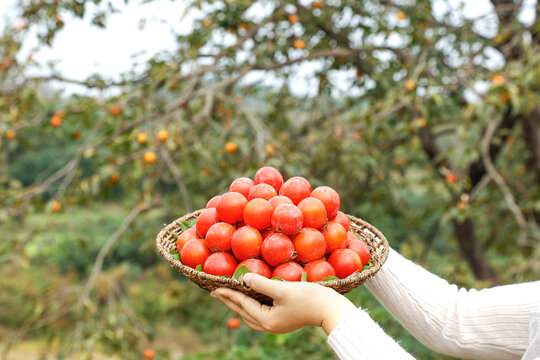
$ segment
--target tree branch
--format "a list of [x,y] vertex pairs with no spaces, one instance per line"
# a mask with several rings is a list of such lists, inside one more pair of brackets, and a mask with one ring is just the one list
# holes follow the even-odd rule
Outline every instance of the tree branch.
[[59,74],[51,74],[44,76],[35,76],[26,78],[20,83],[12,88],[5,91],[0,91],[0,95],[4,96],[8,95],[12,95],[24,88],[31,82],[38,82],[59,81],[65,83],[83,86],[89,89],[96,89],[103,90],[112,87],[120,87],[146,81],[150,76],[146,74],[136,79],[124,81],[106,81],[101,79],[97,79],[78,80],[65,77]]
[[[471,182],[471,187],[475,187],[479,183],[486,172],[485,162],[480,158],[469,166],[468,171]],[[511,130],[517,122],[518,117],[512,114],[511,106],[508,106],[501,122],[495,130],[493,135],[491,138],[500,132],[505,131]],[[504,145],[505,141],[508,136],[506,133],[501,136],[501,140],[499,144],[493,143],[489,144],[489,157],[494,161]],[[484,132],[484,135],[487,131],[487,128]]]
[[160,146],[160,153],[161,157],[165,160],[165,163],[171,172],[179,190],[183,200],[184,206],[186,211],[191,212],[193,208],[190,195],[188,190],[178,170],[171,158],[168,151],[166,150],[164,146]]
[[88,298],[98,276],[101,272],[105,256],[107,255],[110,249],[122,235],[141,212],[146,211],[158,205],[155,201],[154,203],[138,204],[135,206],[117,229],[107,240],[101,248],[97,256],[91,273],[82,290],[81,294],[77,303],[77,307],[80,309],[84,304]]
[[514,197],[501,175],[495,169],[490,153],[490,146],[497,127],[495,121],[490,120],[483,138],[481,142],[482,160],[485,168],[489,175],[493,179],[500,189],[509,208],[513,214],[518,224],[522,229],[526,230],[527,226],[527,222],[520,209],[517,205]]

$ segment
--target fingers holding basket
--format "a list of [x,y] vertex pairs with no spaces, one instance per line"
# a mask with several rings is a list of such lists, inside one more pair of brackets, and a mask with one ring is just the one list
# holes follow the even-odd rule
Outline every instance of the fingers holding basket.
[[220,288],[213,291],[212,295],[221,301],[232,310],[242,317],[252,329],[273,333],[287,333],[309,325],[321,326],[328,334],[341,319],[345,309],[355,309],[354,305],[344,297],[331,289],[314,283],[301,282],[291,283],[267,279],[250,273],[245,279],[247,284],[254,290],[273,298],[274,302],[273,306],[262,305],[256,300],[240,292],[226,288]]
[[264,324],[267,320],[265,318],[268,311],[263,308],[268,307],[261,304],[256,300],[238,291],[226,288],[219,288],[212,292],[211,295],[225,304],[230,309],[243,318],[247,325],[256,331],[266,331]]

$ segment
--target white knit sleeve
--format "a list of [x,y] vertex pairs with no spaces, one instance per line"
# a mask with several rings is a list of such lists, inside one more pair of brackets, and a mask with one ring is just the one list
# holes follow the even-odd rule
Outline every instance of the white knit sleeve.
[[378,324],[372,320],[370,316],[363,310],[359,308],[346,313],[343,320],[334,328],[327,338],[327,342],[340,360],[384,360],[388,359],[399,360],[415,360],[390,337],[386,334]]
[[478,291],[473,289],[468,291],[451,284],[401,256],[391,248],[388,260],[374,277],[365,283],[368,288],[391,314],[414,336],[432,350],[452,356],[473,359],[520,359],[528,347],[530,312],[540,311],[540,281],[495,287]]

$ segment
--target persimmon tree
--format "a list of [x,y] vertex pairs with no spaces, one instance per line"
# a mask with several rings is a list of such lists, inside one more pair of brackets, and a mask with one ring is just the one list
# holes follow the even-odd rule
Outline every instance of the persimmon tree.
[[[344,209],[381,227],[392,244],[415,242],[421,244],[420,258],[432,250],[462,258],[475,278],[489,284],[531,277],[539,254],[540,185],[540,8],[508,0],[492,0],[492,9],[479,18],[466,17],[463,8],[444,1],[188,1],[186,15],[195,18],[189,35],[178,34],[176,48],[149,60],[142,71],[125,73],[118,82],[96,75],[81,81],[64,77],[61,72],[20,56],[21,45],[36,32],[41,46],[51,46],[68,13],[83,18],[93,3],[93,25],[105,28],[115,5],[109,1],[27,0],[19,3],[16,21],[4,28],[0,47],[1,219],[22,218],[29,212],[61,211],[104,196],[112,186],[122,185],[134,206],[119,230],[110,237],[80,295],[83,300],[88,297],[107,251],[136,217],[151,208],[169,206],[173,197],[176,216],[204,205],[212,196],[223,191],[234,177],[250,175],[263,164],[277,167],[287,175],[301,175],[335,187],[343,197]],[[23,180],[11,171],[27,150],[41,147],[47,138],[60,139],[66,150],[43,175]],[[66,96],[50,85],[75,84],[106,93],[113,88],[118,95],[95,98],[88,95]],[[504,266],[491,264],[488,253],[513,257]],[[298,96],[298,73],[311,69]],[[39,66],[46,75],[36,76],[28,69]],[[392,217],[393,224],[377,223],[382,216]],[[519,20],[523,11],[530,15],[528,21]]]

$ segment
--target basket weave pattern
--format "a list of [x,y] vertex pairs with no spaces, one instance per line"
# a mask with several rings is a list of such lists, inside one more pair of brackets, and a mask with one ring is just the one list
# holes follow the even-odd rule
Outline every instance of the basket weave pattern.
[[[156,238],[156,245],[159,252],[171,266],[175,268],[200,287],[207,290],[211,291],[220,287],[228,287],[239,291],[255,299],[264,304],[272,304],[272,299],[251,289],[242,279],[235,279],[210,275],[194,269],[183,264],[179,261],[173,258],[169,251],[176,248],[176,236],[182,233],[181,222],[196,218],[205,209],[201,209],[185,215],[163,228]],[[386,260],[388,255],[388,242],[381,232],[370,224],[358,218],[347,215],[350,220],[350,225],[351,231],[360,236],[363,241],[370,247],[371,259],[371,267],[361,272],[357,272],[344,279],[316,282],[321,285],[329,287],[341,294],[344,294],[363,284],[369,278],[375,275]]]

